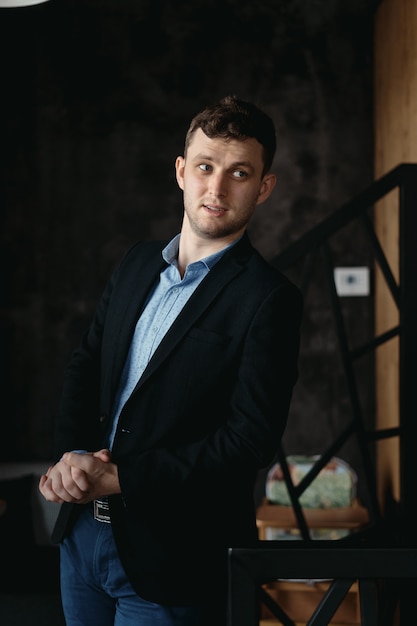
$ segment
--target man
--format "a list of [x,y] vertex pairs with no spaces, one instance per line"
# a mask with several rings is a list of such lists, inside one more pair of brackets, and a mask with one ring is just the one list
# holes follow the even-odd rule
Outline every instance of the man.
[[184,156],[176,158],[176,179],[185,199],[181,232],[170,242],[140,242],[127,253],[107,285],[90,327],[67,365],[56,431],[57,463],[41,478],[40,489],[47,500],[63,503],[53,536],[61,547],[61,589],[67,626],[202,626],[221,626],[226,621],[227,547],[252,545],[257,539],[253,494],[257,471],[271,462],[285,427],[292,390],[296,380],[302,302],[299,289],[267,263],[250,244],[246,229],[255,208],[270,196],[276,181],[270,170],[275,150],[275,131],[271,119],[253,104],[227,97],[203,110],[192,121],[186,137]]

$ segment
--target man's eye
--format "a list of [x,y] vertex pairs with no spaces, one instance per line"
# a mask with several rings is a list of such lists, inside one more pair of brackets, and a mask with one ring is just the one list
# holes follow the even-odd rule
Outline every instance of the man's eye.
[[233,174],[236,178],[245,178],[247,175],[245,171],[239,170],[235,170]]
[[209,171],[211,170],[211,166],[207,165],[209,164],[200,164],[199,167],[202,171]]

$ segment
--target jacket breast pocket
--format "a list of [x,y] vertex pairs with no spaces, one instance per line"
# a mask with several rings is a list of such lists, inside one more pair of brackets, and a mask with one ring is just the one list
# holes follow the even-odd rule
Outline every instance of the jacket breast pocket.
[[226,335],[217,333],[212,331],[205,330],[200,328],[192,328],[186,337],[203,343],[215,345],[222,346],[226,347],[230,342],[230,337]]

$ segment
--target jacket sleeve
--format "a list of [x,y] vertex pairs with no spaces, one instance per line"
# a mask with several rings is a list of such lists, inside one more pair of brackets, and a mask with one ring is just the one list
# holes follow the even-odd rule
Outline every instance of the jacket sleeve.
[[99,430],[99,422],[100,416],[99,405],[101,381],[100,363],[101,359],[101,349],[103,330],[105,324],[107,309],[118,270],[116,271],[106,285],[88,330],[84,334],[79,345],[71,354],[65,369],[59,408],[55,423],[54,438],[54,453],[57,461],[64,452],[75,449],[95,450],[100,447]]

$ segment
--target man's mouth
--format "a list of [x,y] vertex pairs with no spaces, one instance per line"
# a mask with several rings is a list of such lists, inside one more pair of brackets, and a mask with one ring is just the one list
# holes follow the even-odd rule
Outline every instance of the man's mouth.
[[226,209],[225,209],[221,207],[217,207],[213,205],[208,204],[204,204],[203,207],[213,214],[218,214],[218,215],[222,214],[226,212]]

